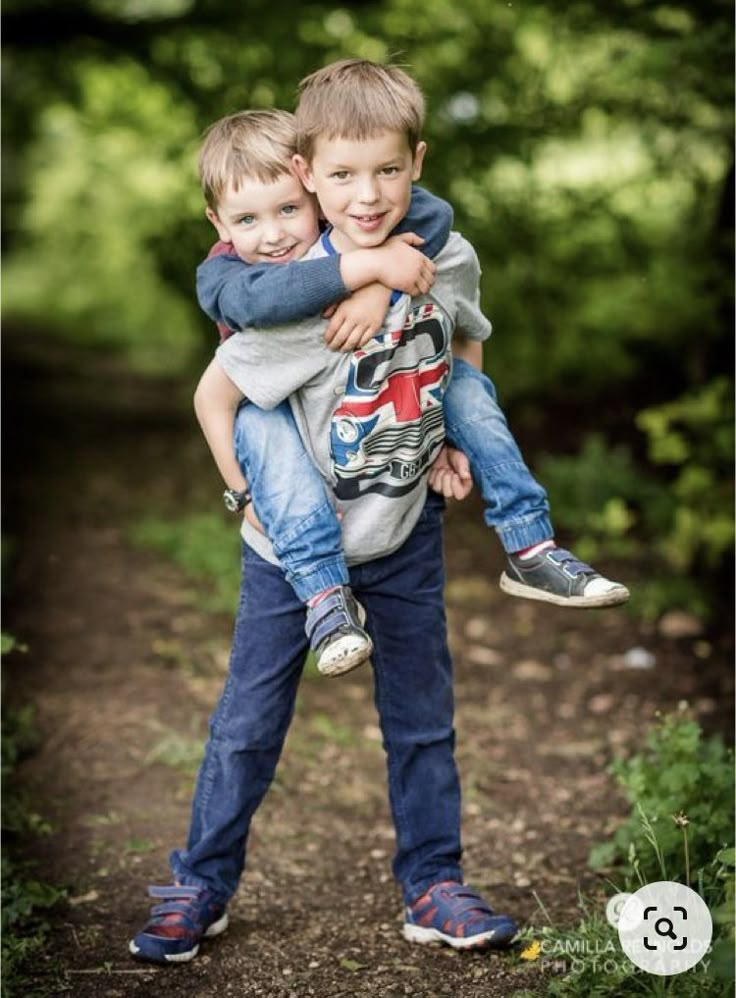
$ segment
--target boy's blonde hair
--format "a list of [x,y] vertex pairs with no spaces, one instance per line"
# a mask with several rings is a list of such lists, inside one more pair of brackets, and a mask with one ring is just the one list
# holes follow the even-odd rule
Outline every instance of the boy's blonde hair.
[[417,83],[396,65],[383,65],[360,59],[347,59],[335,62],[311,74],[301,81],[296,116],[298,153],[311,163],[316,142],[319,136],[362,140],[384,131],[402,132],[406,135],[413,156],[419,141],[424,120],[425,104],[423,95]]
[[296,126],[294,114],[281,110],[245,110],[220,119],[207,130],[199,155],[199,176],[207,204],[214,211],[230,183],[236,192],[245,178],[255,179],[263,183],[271,183],[290,171],[292,157],[296,150]]

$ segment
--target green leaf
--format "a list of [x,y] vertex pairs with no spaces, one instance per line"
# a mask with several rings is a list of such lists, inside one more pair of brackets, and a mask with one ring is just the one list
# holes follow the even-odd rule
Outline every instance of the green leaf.
[[367,968],[369,964],[363,964],[350,958],[340,958],[339,964],[341,967],[351,972],[358,972]]

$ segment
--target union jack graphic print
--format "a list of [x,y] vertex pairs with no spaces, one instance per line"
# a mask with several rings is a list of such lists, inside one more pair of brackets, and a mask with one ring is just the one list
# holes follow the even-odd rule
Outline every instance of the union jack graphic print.
[[401,329],[378,336],[352,355],[345,395],[331,418],[331,449],[335,496],[345,501],[371,492],[393,497],[404,495],[416,487],[442,445],[445,433],[442,403],[450,372],[448,349],[450,339],[448,319],[436,305],[426,304],[410,310]]

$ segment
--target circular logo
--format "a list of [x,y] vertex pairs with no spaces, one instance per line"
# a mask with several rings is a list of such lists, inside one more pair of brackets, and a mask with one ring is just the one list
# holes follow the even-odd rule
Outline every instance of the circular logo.
[[606,918],[610,925],[616,928],[619,924],[621,913],[626,903],[631,896],[632,893],[624,892],[614,895],[608,902],[606,908]]
[[622,948],[630,960],[640,969],[659,976],[670,976],[682,973],[692,968],[705,956],[712,938],[712,918],[705,903],[698,894],[684,885],[674,882],[662,881],[646,885],[631,895],[620,910],[618,921],[618,933]]
[[358,429],[352,421],[347,419],[340,419],[336,424],[336,433],[341,442],[346,443],[352,443],[358,438]]

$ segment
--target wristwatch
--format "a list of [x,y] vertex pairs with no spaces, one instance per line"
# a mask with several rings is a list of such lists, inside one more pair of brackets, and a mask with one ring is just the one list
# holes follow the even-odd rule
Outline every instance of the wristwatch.
[[223,494],[223,500],[227,510],[234,513],[242,512],[251,500],[251,495],[247,490],[239,491],[232,489],[226,489]]

